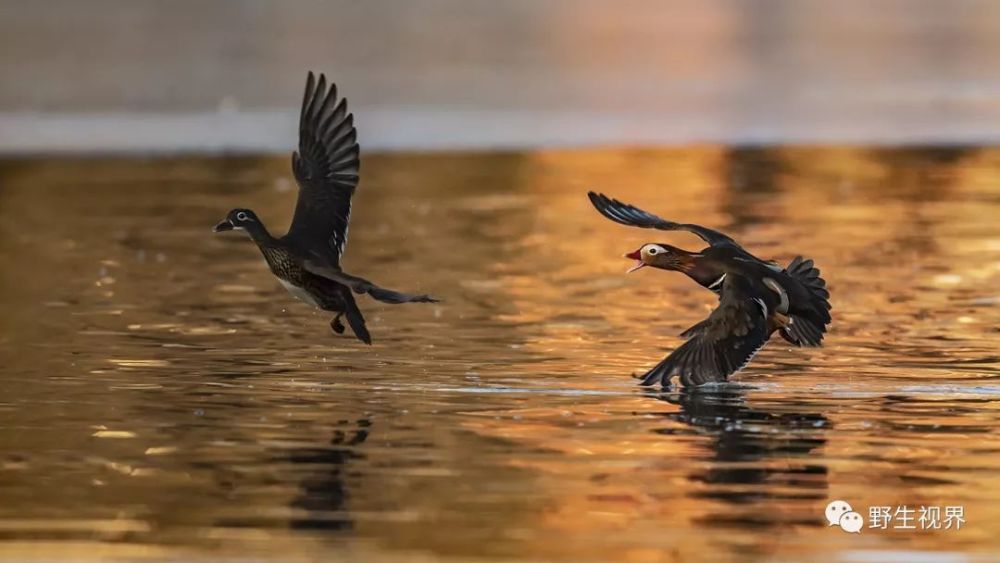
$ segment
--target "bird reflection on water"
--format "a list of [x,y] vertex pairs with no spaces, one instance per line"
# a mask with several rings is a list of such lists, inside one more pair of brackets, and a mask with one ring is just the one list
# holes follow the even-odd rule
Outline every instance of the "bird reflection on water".
[[[787,408],[771,410],[756,408],[748,403],[746,390],[734,385],[728,385],[724,388],[675,393],[648,393],[650,397],[681,407],[679,411],[666,415],[669,419],[686,425],[691,431],[712,436],[711,452],[702,460],[708,465],[689,474],[690,482],[697,484],[690,496],[721,501],[726,505],[749,505],[766,499],[789,500],[815,499],[819,502],[827,497],[827,468],[819,451],[827,442],[826,433],[832,428],[829,419],[819,412],[788,412]],[[787,524],[789,520],[762,512],[721,510],[702,519],[706,524],[769,527]],[[808,518],[794,523],[820,525],[822,518]],[[654,431],[670,435],[678,433],[675,429]]]
[[[126,160],[21,159],[1,162],[0,258],[23,267],[0,269],[0,363],[4,364],[2,524],[7,538],[33,541],[40,553],[53,554],[81,539],[117,537],[116,547],[161,547],[176,559],[192,553],[245,558],[273,548],[279,557],[320,558],[340,546],[376,545],[390,557],[398,553],[549,560],[649,558],[675,546],[718,550],[737,559],[754,543],[793,527],[801,551],[779,553],[778,560],[833,559],[859,544],[822,527],[823,497],[832,493],[863,506],[891,500],[964,505],[971,518],[961,534],[896,534],[893,546],[923,552],[992,547],[996,487],[997,415],[997,227],[1000,150],[979,148],[946,151],[855,147],[733,149],[702,147],[644,151],[609,150],[473,155],[371,155],[356,209],[354,243],[344,261],[389,284],[420,280],[448,299],[440,305],[409,309],[371,303],[374,347],[330,335],[322,316],[291,300],[242,241],[208,238],[204,228],[235,201],[253,201],[269,224],[292,214],[287,157]],[[839,301],[829,347],[807,351],[766,348],[737,380],[747,385],[706,393],[645,396],[626,375],[679,340],[677,335],[718,301],[683,278],[646,272],[623,276],[620,251],[643,242],[644,232],[602,230],[583,193],[596,186],[678,217],[724,228],[755,253],[787,263],[798,250],[813,251]],[[130,519],[127,532],[108,532],[109,515]],[[671,234],[667,242],[688,246],[694,235]]]
[[337,428],[327,447],[305,448],[291,450],[276,458],[276,462],[289,462],[306,466],[316,473],[300,482],[301,494],[292,500],[291,507],[302,510],[304,514],[291,520],[290,525],[296,529],[311,529],[332,531],[350,529],[353,525],[348,505],[350,494],[348,481],[361,477],[359,473],[351,473],[350,463],[366,458],[358,447],[368,439],[373,421],[369,417],[355,420],[342,420],[337,423]]

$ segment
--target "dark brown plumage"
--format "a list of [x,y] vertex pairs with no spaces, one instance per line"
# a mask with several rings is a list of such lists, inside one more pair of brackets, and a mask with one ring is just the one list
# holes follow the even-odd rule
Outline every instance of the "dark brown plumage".
[[358,339],[370,344],[371,338],[352,292],[366,294],[386,303],[436,302],[429,295],[409,295],[380,287],[367,280],[343,272],[339,264],[347,241],[352,198],[359,179],[359,149],[352,114],[348,113],[346,99],[338,99],[336,85],[328,87],[323,74],[317,80],[311,71],[308,75],[300,116],[298,150],[292,156],[293,172],[300,189],[292,222],[286,235],[279,238],[272,237],[254,212],[248,209],[233,209],[215,228],[216,232],[237,229],[246,230],[261,251],[271,271],[286,289],[296,297],[323,310],[337,313],[330,325],[339,335],[346,329],[339,319],[344,315]]
[[669,386],[672,377],[678,377],[684,386],[724,382],[731,375],[744,367],[777,330],[786,341],[798,346],[820,346],[831,317],[828,291],[812,261],[796,257],[786,268],[753,256],[727,235],[702,226],[668,221],[633,206],[591,191],[588,196],[596,209],[607,218],[624,225],[670,231],[680,230],[694,233],[710,245],[699,252],[690,252],[665,244],[647,244],[625,256],[637,261],[631,272],[648,266],[684,272],[699,284],[719,295],[719,306],[705,319],[681,334],[689,339],[643,376],[641,384]]

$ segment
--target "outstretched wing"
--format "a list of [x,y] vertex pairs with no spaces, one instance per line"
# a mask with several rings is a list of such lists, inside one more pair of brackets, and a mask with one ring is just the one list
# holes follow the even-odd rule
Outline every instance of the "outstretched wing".
[[591,191],[588,195],[592,203],[601,214],[611,220],[624,225],[645,228],[652,228],[667,231],[687,231],[695,234],[712,246],[723,245],[732,245],[739,246],[732,238],[720,232],[694,224],[686,224],[671,222],[633,206],[599,193]]
[[326,278],[348,287],[358,294],[368,294],[376,300],[388,303],[397,304],[416,302],[424,302],[435,303],[440,301],[426,294],[412,295],[381,287],[368,280],[344,272],[338,268],[328,266],[313,258],[308,258],[302,263],[306,270],[312,273]]
[[769,338],[767,323],[768,314],[765,296],[756,291],[746,278],[730,273],[725,280],[719,305],[708,318],[683,333],[691,338],[643,376],[641,385],[654,385],[658,383],[668,387],[671,378],[679,376],[684,387],[713,382],[725,382],[730,375],[742,369]]
[[299,194],[292,223],[285,238],[294,240],[299,246],[321,254],[334,264],[338,264],[346,243],[351,209],[351,199],[357,185],[360,162],[353,117],[347,110],[346,99],[338,99],[336,86],[331,84],[328,90],[325,76],[321,74],[317,83],[312,72],[308,75],[300,117],[298,151],[293,154],[292,163],[293,171],[299,187]]

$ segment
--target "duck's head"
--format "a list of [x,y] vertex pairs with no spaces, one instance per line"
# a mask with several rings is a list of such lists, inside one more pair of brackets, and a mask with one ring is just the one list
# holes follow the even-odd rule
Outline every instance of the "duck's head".
[[245,230],[253,228],[260,225],[260,221],[252,210],[236,208],[230,211],[224,220],[213,227],[213,232],[220,232],[241,229]]
[[637,261],[626,273],[630,273],[645,267],[650,266],[666,270],[686,271],[694,265],[695,254],[666,244],[658,243],[647,243],[631,253],[627,253],[623,256]]

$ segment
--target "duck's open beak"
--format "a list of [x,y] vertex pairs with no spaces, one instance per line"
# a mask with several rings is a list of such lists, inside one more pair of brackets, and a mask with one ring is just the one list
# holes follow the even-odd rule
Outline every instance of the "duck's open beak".
[[233,230],[233,225],[229,220],[225,220],[214,226],[213,232],[217,233],[220,232]]
[[636,260],[636,263],[630,268],[625,273],[631,273],[640,269],[647,266],[647,264],[643,263],[641,259],[641,255],[639,249],[630,253],[624,254],[625,258]]

